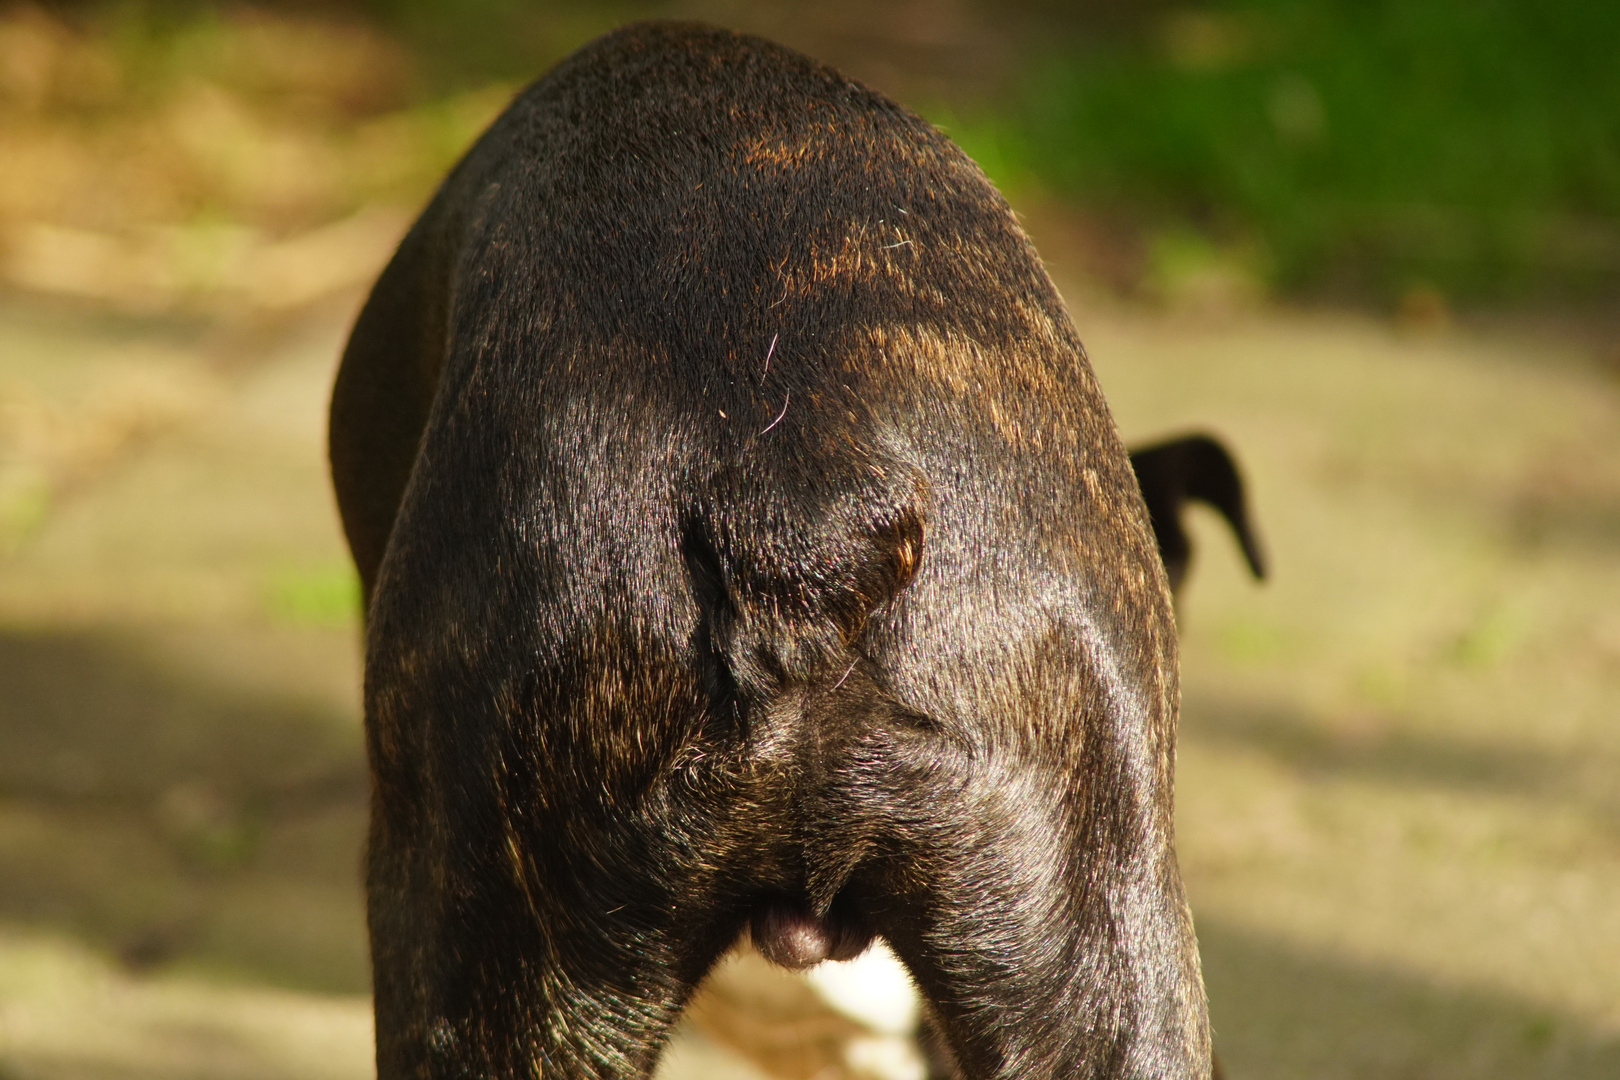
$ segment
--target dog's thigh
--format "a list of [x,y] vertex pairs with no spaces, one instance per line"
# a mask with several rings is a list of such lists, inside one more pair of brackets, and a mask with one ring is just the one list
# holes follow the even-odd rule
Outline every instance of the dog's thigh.
[[376,994],[379,1077],[631,1078],[649,1076],[665,1040],[694,986],[741,930],[739,906],[717,896],[710,875],[660,844],[650,820],[533,815],[491,799],[490,818],[469,829],[467,818],[401,820],[381,810],[373,824],[368,862],[368,893]]
[[1208,1077],[1208,1046],[1194,1021],[1202,1005],[1189,923],[1176,883],[1164,872],[1163,845],[1133,822],[1126,807],[1102,808],[1084,798],[1066,799],[1023,769],[1002,770],[991,765],[920,805],[890,806],[908,824],[892,858],[874,870],[874,922],[914,976],[930,1006],[934,1070],[947,1073],[953,1060],[964,1075],[986,1080],[1103,1076],[1117,1078]]

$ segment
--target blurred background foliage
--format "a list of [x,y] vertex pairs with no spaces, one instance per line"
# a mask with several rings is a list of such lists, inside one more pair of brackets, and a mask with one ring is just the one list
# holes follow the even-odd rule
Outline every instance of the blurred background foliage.
[[[915,63],[872,71],[838,41],[839,15],[817,17],[820,36],[797,33],[791,5],[708,2],[525,3],[520,0],[360,0],[242,4],[133,1],[0,7],[0,250],[7,279],[27,288],[96,294],[150,307],[197,301],[291,307],[354,277],[371,261],[342,253],[383,249],[452,161],[518,87],[588,38],[636,16],[695,17],[769,33],[813,49],[919,108],[963,143],[1022,209],[1058,204],[1090,234],[1095,276],[1123,293],[1166,295],[1199,276],[1237,282],[1238,292],[1408,305],[1603,300],[1620,281],[1620,6],[1606,0],[1220,0],[1192,5],[1104,0],[897,4]],[[883,6],[846,4],[844,28],[888,17]]]
[[1268,280],[1285,289],[1386,294],[1424,280],[1465,297],[1505,297],[1562,289],[1612,289],[1620,261],[1620,5],[1596,0],[1228,0],[1164,11],[1128,30],[1048,51],[979,122],[994,151],[985,155],[1008,181],[1028,180],[1140,219],[1181,223],[1211,238],[1252,247]]

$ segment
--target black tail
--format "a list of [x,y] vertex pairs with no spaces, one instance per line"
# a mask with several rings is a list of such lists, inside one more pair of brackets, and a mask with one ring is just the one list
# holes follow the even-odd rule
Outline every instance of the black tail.
[[1232,527],[1252,574],[1259,580],[1267,575],[1264,557],[1248,513],[1244,482],[1230,453],[1218,440],[1206,435],[1193,435],[1134,450],[1129,456],[1147,506],[1172,591],[1178,593],[1191,558],[1191,544],[1181,522],[1182,508],[1187,501],[1200,501],[1215,508]]

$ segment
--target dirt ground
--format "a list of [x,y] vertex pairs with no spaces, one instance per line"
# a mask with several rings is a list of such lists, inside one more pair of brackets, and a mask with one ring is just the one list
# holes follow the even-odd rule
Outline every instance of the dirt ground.
[[[1064,278],[1077,259],[1060,230],[1042,238],[1128,442],[1198,427],[1227,437],[1248,466],[1274,579],[1254,587],[1215,520],[1196,520],[1197,561],[1183,605],[1184,703],[1179,772],[1179,848],[1198,924],[1217,1038],[1233,1078],[1606,1078],[1620,1075],[1620,465],[1620,379],[1601,340],[1529,323],[1401,326],[1379,317],[1252,308],[1202,314],[1119,307]],[[365,806],[353,589],[323,468],[323,404],[356,294],[271,322],[137,318],[14,296],[0,302],[0,1071],[3,1080],[360,1077],[370,1072],[370,1019],[357,863]],[[736,1025],[709,1023],[679,1039],[665,1076],[759,1078],[775,1060]],[[777,1027],[807,1047],[827,1034]]]

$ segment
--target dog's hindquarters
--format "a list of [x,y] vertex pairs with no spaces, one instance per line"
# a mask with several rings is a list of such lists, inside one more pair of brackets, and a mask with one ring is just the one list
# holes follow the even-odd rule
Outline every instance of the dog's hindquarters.
[[[940,432],[919,403],[909,429],[869,441],[921,449],[738,474],[715,463],[733,459],[679,407],[633,434],[605,399],[576,411],[567,430],[533,418],[535,402],[559,398],[541,385],[492,394],[474,365],[453,362],[377,587],[368,660],[368,721],[377,798],[368,871],[383,1076],[439,1073],[472,1062],[500,1076],[540,1064],[557,1076],[641,1075],[694,985],[749,922],[767,931],[784,911],[846,950],[882,933],[916,974],[968,1076],[1154,1075],[1142,1054],[1172,1058],[1159,1074],[1199,1075],[1198,980],[1168,842],[1166,620],[1141,610],[1088,614],[1085,594],[1119,586],[1076,575],[1086,554],[1129,567],[1110,540],[1064,553],[1064,533],[1104,535],[1108,511],[1084,486],[1025,521],[1035,455],[1002,455],[997,477],[983,461],[964,488],[945,459],[989,450],[994,430]],[[818,413],[810,407],[773,433],[791,445],[771,461],[813,459]],[[1127,590],[1132,605],[1152,598],[1152,582]]]
[[[804,912],[845,940],[883,933],[918,976],[970,1077],[1153,1074],[1114,1066],[1149,1047],[1197,1076],[1196,981],[1173,881],[1153,744],[1138,738],[1149,718],[1119,710],[1092,659],[1069,651],[1095,628],[1050,624],[1039,610],[1002,611],[993,631],[1006,648],[976,655],[945,643],[966,639],[940,612],[955,608],[977,619],[1009,596],[948,597],[971,580],[942,561],[949,525],[916,546],[906,526],[876,532],[896,545],[881,573],[920,557],[919,582],[855,633],[824,606],[800,629],[754,623],[792,591],[776,573],[745,600],[732,570],[706,599],[691,557],[658,568],[621,566],[612,573],[658,596],[687,598],[680,633],[642,636],[610,620],[586,621],[509,530],[479,519],[473,507],[489,494],[474,490],[449,518],[469,524],[420,547],[407,515],[377,597],[368,700],[378,797],[368,875],[384,1076],[477,1065],[503,1075],[540,1063],[560,1076],[640,1075],[694,983],[751,918],[776,909]],[[470,566],[462,561],[489,534],[508,537]],[[662,546],[673,556],[686,543],[672,515]]]
[[1196,960],[1170,846],[1170,774],[1175,708],[1173,633],[1141,502],[1074,333],[1004,203],[940,135],[868,92],[766,44],[688,28],[650,27],[606,39],[529,92],[459,168],[383,276],[346,355],[333,408],[333,461],[344,519],[368,593],[367,736],[375,787],[367,877],[381,1075],[642,1076],[692,987],[747,925],[790,964],[884,934],[920,980],[968,1077],[1201,1076],[1208,1057]]

